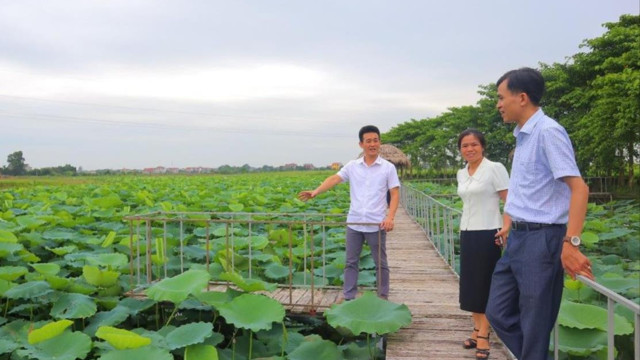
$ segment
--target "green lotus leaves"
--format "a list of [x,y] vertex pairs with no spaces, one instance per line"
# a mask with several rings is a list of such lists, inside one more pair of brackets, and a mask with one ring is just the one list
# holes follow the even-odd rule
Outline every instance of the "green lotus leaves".
[[172,360],[175,358],[167,350],[152,346],[146,346],[141,348],[120,350],[115,350],[107,352],[100,357],[99,360],[123,360],[127,359],[144,360]]
[[11,232],[7,230],[4,230],[0,229],[0,243],[17,243],[18,241],[17,237]]
[[87,318],[94,315],[97,310],[97,306],[93,298],[83,294],[73,293],[63,293],[54,304],[49,314],[55,318],[64,319],[70,319]]
[[51,322],[37,329],[32,330],[28,335],[28,340],[29,344],[35,344],[52,338],[57,336],[63,332],[68,327],[73,324],[73,321],[67,320],[61,320],[59,321]]
[[22,215],[24,216],[20,216],[16,217],[16,222],[22,226],[30,230],[33,230],[37,228],[46,223],[46,221],[41,220],[34,216],[26,215]]
[[59,256],[63,256],[67,254],[75,252],[77,250],[77,246],[73,245],[68,245],[70,246],[54,247],[56,248],[44,247],[48,250]]
[[67,241],[71,241],[76,240],[80,238],[80,234],[72,230],[63,228],[54,228],[45,231],[42,235],[44,239],[50,240]]
[[210,277],[206,271],[200,270],[188,270],[181,274],[171,278],[167,278],[152,286],[148,289],[145,292],[148,297],[156,301],[169,301],[175,304],[178,304],[186,299],[190,295],[201,291],[207,287]]
[[23,350],[17,350],[18,355],[27,356],[41,360],[67,360],[84,359],[91,349],[92,343],[90,337],[80,332],[71,332],[67,331],[53,338],[44,341]]
[[263,295],[251,294],[244,294],[235,298],[230,302],[219,307],[220,315],[229,323],[233,324],[237,327],[245,329],[249,329],[255,332],[262,330],[270,330],[273,322],[279,323],[283,321],[285,314],[284,306],[277,301]]
[[6,257],[24,249],[23,245],[18,243],[4,242],[0,242],[0,258]]
[[106,209],[114,208],[118,207],[122,205],[122,201],[118,195],[112,193],[106,196],[97,198],[85,198],[85,202],[95,208]]
[[[587,356],[602,349],[607,347],[607,332],[593,329],[587,329],[579,330],[579,329],[562,326],[558,326],[559,350],[568,354],[578,356]],[[553,350],[553,336],[551,336],[550,350]]]
[[362,296],[354,300],[345,302],[338,305],[333,305],[325,313],[328,323],[335,328],[342,327],[347,328],[355,334],[365,333],[370,334],[384,334],[397,331],[402,327],[411,324],[411,313],[406,305],[393,303],[379,298],[372,292],[365,292]]
[[87,262],[91,265],[96,266],[100,266],[105,267],[111,269],[115,269],[124,268],[128,266],[129,262],[127,255],[120,253],[104,253],[93,256],[87,257]]
[[241,293],[229,288],[226,292],[211,291],[205,292],[201,292],[194,294],[197,299],[204,303],[212,306],[216,308],[229,302],[241,294]]
[[330,341],[313,337],[313,341],[307,341],[307,337],[302,344],[289,354],[289,359],[292,360],[324,359],[341,359],[341,353],[336,344]]
[[583,232],[581,236],[582,242],[587,248],[591,248],[595,246],[595,245],[600,239],[598,235],[592,232]]
[[4,295],[6,291],[10,289],[15,286],[15,284],[9,281],[4,280],[0,279],[0,296]]
[[136,349],[151,344],[151,339],[137,334],[131,331],[108,326],[100,326],[96,332],[95,336],[106,341],[115,348],[119,350],[128,349]]
[[93,317],[90,324],[85,328],[83,332],[88,335],[93,336],[99,327],[104,326],[114,326],[118,325],[126,320],[130,315],[130,309],[121,305],[119,305],[114,308],[108,311],[100,312],[96,313]]
[[140,312],[150,308],[156,303],[150,299],[139,300],[134,298],[123,298],[117,305],[122,306],[128,309],[130,314],[134,316]]
[[166,335],[165,338],[170,350],[181,348],[203,342],[208,337],[212,335],[213,327],[211,323],[195,322],[178,327]]
[[53,291],[53,290],[47,282],[43,281],[33,281],[31,282],[25,283],[17,285],[6,291],[4,294],[5,297],[13,299],[34,299],[45,295]]
[[[581,329],[595,329],[607,332],[607,310],[597,306],[585,304],[581,304],[568,301],[561,302],[561,307],[558,319],[558,323],[563,326]],[[633,327],[627,319],[617,314],[614,314],[615,324],[615,335],[626,335],[633,333]]]
[[34,268],[35,271],[41,274],[46,275],[56,275],[60,270],[60,265],[59,265],[55,263],[41,263],[37,264],[30,264],[30,266]]
[[217,360],[219,359],[217,350],[214,346],[201,344],[197,344],[199,345],[194,345],[188,346],[185,350],[184,356],[184,360]]
[[264,291],[268,291],[272,292],[277,288],[277,284],[265,282],[265,281],[254,279],[245,279],[239,274],[235,272],[226,272],[219,275],[220,279],[230,281],[234,284],[239,288],[247,292]]
[[26,267],[20,266],[4,266],[0,267],[0,279],[9,281],[13,281],[24,275],[28,273],[28,269]]
[[264,274],[269,278],[274,280],[286,278],[289,274],[289,267],[275,263],[269,263],[265,268]]
[[95,286],[106,287],[112,286],[116,284],[120,275],[119,272],[103,270],[93,266],[85,265],[83,268],[83,276],[88,283]]

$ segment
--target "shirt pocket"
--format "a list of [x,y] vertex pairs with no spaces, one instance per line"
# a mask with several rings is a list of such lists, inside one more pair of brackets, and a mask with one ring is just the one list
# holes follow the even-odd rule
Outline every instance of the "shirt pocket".
[[[519,161],[513,163],[512,180],[516,180],[518,186],[524,189],[532,189],[536,188],[539,184],[539,180],[537,178],[536,167],[536,163],[533,161]],[[517,178],[513,179],[514,172],[517,172]]]

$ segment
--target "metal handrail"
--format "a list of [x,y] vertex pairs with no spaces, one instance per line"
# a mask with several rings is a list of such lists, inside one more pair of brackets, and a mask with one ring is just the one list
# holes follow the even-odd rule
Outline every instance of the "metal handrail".
[[[439,226],[432,226],[437,222],[433,218],[443,218],[443,224],[451,224],[451,214],[462,212],[443,204],[432,197],[416,189],[409,184],[403,184],[401,191],[401,200],[404,207],[414,220],[421,226],[440,255],[449,265],[455,273],[455,262],[448,260],[452,258],[450,253],[443,253],[439,244],[441,236],[446,238],[451,242],[447,249],[453,249],[455,239],[447,228],[440,229]],[[634,360],[640,360],[640,305],[616,293],[602,285],[583,276],[577,275],[579,280],[601,294],[607,297],[608,323],[607,333],[608,341],[608,360],[614,360],[614,307],[616,303],[624,306],[635,313],[634,352]],[[556,323],[554,330],[554,359],[558,360],[558,324]]]
[[[262,226],[266,228],[278,226],[286,232],[289,257],[293,259],[293,246],[294,232],[303,242],[304,252],[302,261],[303,273],[310,272],[309,285],[305,274],[302,285],[294,285],[292,280],[293,268],[293,261],[289,259],[289,269],[288,284],[279,285],[289,289],[289,305],[293,305],[292,288],[310,288],[311,294],[310,305],[300,304],[294,305],[310,307],[312,311],[320,306],[314,299],[315,290],[335,289],[335,286],[327,285],[326,266],[326,239],[332,229],[344,229],[349,225],[379,226],[379,223],[361,222],[346,222],[346,214],[304,213],[246,213],[214,212],[158,212],[130,215],[122,218],[129,223],[129,233],[130,287],[136,291],[130,291],[130,296],[138,296],[137,291],[154,282],[168,277],[167,236],[168,232],[167,223],[175,224],[175,230],[180,232],[174,237],[179,243],[180,274],[184,272],[185,225],[202,223],[205,229],[204,239],[205,243],[205,265],[208,272],[211,263],[210,252],[215,243],[223,244],[230,272],[235,272],[235,235],[234,226],[246,226],[249,236],[248,249],[248,277],[252,279],[252,264],[253,260],[252,241],[253,235],[257,233],[257,227]],[[315,262],[320,255],[323,266],[320,285],[315,283]],[[158,268],[154,275],[152,260],[152,255],[160,256],[163,260],[163,272]],[[214,224],[224,226],[225,236],[213,237],[211,228]],[[379,265],[376,274],[376,287],[360,287],[366,290],[380,290],[381,269]],[[315,249],[314,239],[316,235],[321,239],[322,249]],[[380,265],[381,247],[376,251],[372,248],[372,256],[377,256]],[[156,242],[155,254],[152,250],[153,238]],[[143,254],[141,250],[142,242],[146,248]],[[380,245],[381,229],[378,233]]]
[[[576,278],[586,285],[603,295],[607,297],[607,360],[614,360],[614,352],[615,348],[614,344],[615,330],[615,326],[614,307],[616,303],[622,305],[635,313],[634,338],[634,360],[640,360],[640,305],[624,297],[602,285],[592,280],[581,275],[577,275]],[[559,358],[558,349],[558,325],[557,321],[554,328],[554,359],[557,360]]]

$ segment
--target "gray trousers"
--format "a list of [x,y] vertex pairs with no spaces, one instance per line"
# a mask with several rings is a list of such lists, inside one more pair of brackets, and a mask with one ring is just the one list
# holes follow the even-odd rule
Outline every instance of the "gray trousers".
[[[345,299],[354,299],[357,293],[357,286],[360,256],[364,242],[366,241],[370,248],[376,265],[376,272],[378,296],[387,299],[389,291],[389,270],[387,261],[386,246],[386,232],[382,230],[379,232],[360,232],[347,227],[346,240],[346,261],[344,273],[344,278],[343,293]],[[378,246],[379,237],[381,241],[381,247]]]

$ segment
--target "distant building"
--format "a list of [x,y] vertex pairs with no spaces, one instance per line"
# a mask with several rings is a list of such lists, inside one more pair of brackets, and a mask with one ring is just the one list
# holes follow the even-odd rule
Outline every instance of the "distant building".
[[314,165],[310,163],[307,163],[303,165],[304,169],[308,170],[312,170],[316,168],[315,167]]
[[334,170],[339,170],[343,165],[342,163],[338,162],[333,162],[330,166],[331,169]]

